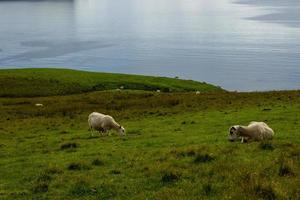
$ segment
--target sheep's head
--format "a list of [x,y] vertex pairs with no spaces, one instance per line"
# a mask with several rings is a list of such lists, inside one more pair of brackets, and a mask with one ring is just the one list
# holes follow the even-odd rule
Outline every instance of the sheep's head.
[[240,127],[239,125],[235,125],[235,126],[230,127],[229,131],[228,140],[232,142],[237,141],[235,140],[239,139],[239,127]]
[[120,126],[119,129],[119,135],[121,136],[125,136],[126,134],[125,128],[122,126]]

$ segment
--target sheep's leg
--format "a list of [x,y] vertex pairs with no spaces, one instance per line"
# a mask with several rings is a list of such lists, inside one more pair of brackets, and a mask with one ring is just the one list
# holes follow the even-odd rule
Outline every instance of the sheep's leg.
[[103,136],[103,133],[104,129],[103,128],[99,128],[98,131],[99,135],[102,136]]
[[91,136],[93,137],[94,136],[93,131],[94,131],[92,127],[90,127]]
[[108,130],[106,129],[104,129],[103,134],[104,132],[107,137],[108,135]]
[[106,129],[102,128],[99,130],[99,134],[102,136],[105,136],[105,133],[108,131]]
[[242,137],[241,142],[242,143],[244,143],[244,137]]
[[103,130],[99,130],[99,135],[102,136],[103,136]]

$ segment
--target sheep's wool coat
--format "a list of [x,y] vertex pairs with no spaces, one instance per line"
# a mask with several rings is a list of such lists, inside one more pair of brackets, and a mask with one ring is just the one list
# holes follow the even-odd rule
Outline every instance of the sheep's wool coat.
[[115,129],[119,128],[120,125],[116,122],[115,121],[111,116],[102,114],[100,113],[94,112],[90,114],[88,120],[90,127],[94,129],[99,131],[106,130]]
[[248,134],[250,134],[252,139],[256,140],[260,140],[271,139],[273,138],[274,132],[266,123],[262,122],[252,122],[247,126],[249,127],[243,127],[247,130]]

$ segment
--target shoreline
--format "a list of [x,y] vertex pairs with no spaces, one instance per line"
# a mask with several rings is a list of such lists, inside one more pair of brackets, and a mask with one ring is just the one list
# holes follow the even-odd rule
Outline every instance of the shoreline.
[[[209,83],[185,79],[181,79],[178,77],[167,77],[143,75],[102,72],[62,68],[8,68],[4,69],[0,69],[0,81],[3,86],[0,89],[0,97],[19,97],[65,95],[78,94],[99,91],[110,91],[122,89],[125,90],[152,91],[153,92],[157,91],[170,93],[181,92],[195,92],[197,91],[206,93],[211,92],[247,93],[262,93],[288,91],[299,91],[300,89],[257,90],[247,91],[227,90]],[[19,96],[16,92],[9,92],[9,90],[22,90],[22,84],[27,87],[30,87],[30,84],[35,85],[38,79],[43,82],[48,82],[49,86],[45,85],[42,88],[46,89],[48,87],[54,90],[60,90],[60,92],[53,91],[48,93],[36,94],[23,92]],[[59,84],[61,84],[69,88],[60,88]],[[89,83],[83,80],[81,79],[89,79]],[[9,84],[9,82],[14,82],[14,85]],[[55,83],[56,88],[52,88]],[[71,88],[75,85],[76,88]],[[105,79],[103,81],[99,79]],[[6,80],[8,84],[5,84]]]

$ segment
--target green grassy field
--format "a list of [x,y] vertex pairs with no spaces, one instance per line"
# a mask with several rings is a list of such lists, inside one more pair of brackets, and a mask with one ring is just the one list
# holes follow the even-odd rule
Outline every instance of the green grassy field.
[[223,89],[206,83],[202,83],[190,80],[182,80],[175,78],[156,77],[136,75],[113,74],[109,73],[103,73],[89,72],[66,69],[33,69],[14,69],[0,70],[0,97],[23,97],[25,96],[29,97],[42,96],[63,95],[95,91],[114,90],[123,87],[126,89],[134,90],[153,91],[160,90],[164,92],[173,92],[196,91],[207,92],[224,91]]
[[[203,199],[300,199],[300,123],[299,119],[300,103],[300,91],[267,92],[255,93],[215,92],[197,94],[193,92],[161,93],[146,91],[125,91],[98,91],[72,95],[39,97],[0,98],[0,199]],[[266,122],[275,130],[275,138],[270,142],[232,143],[227,141],[228,128],[235,124],[246,124],[253,120]],[[88,130],[87,115],[94,111],[103,112],[111,115],[127,129],[127,137],[120,137],[114,132],[108,137],[92,136]],[[35,107],[35,103],[42,103],[45,107]]]

